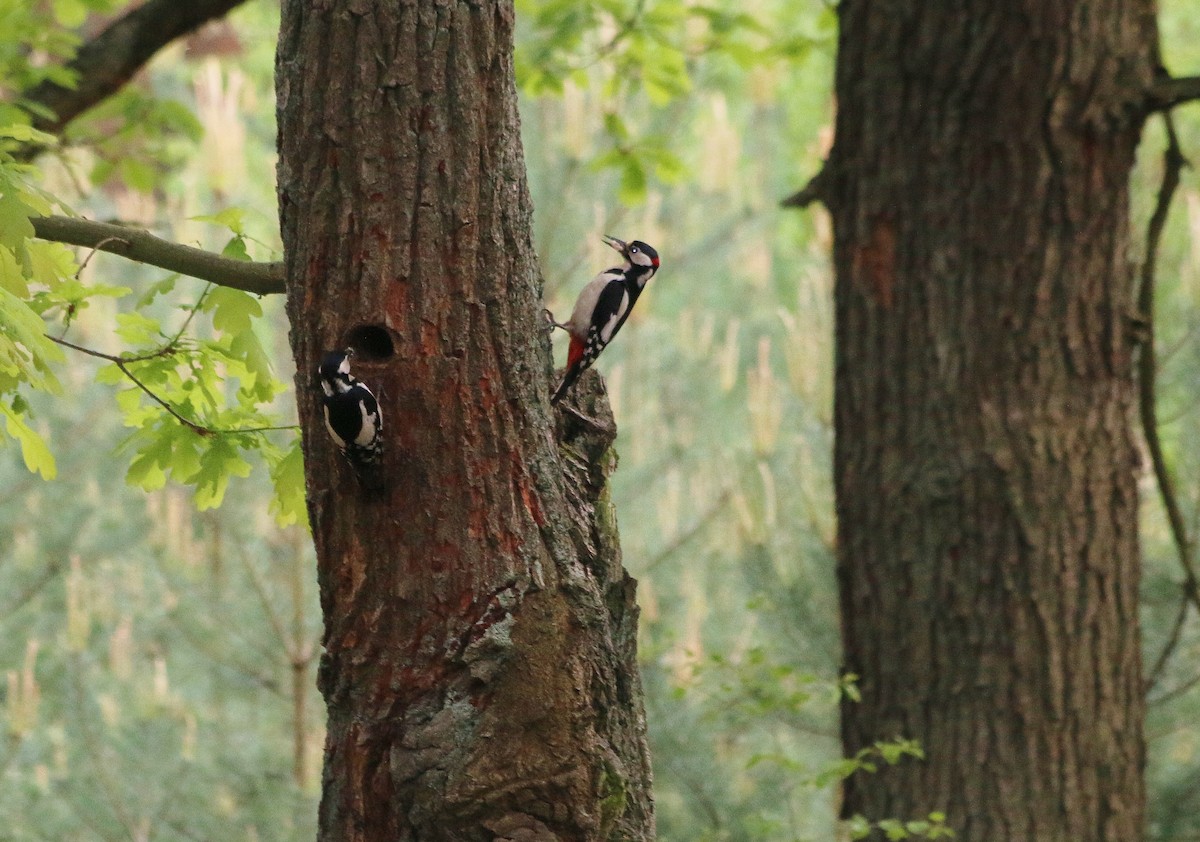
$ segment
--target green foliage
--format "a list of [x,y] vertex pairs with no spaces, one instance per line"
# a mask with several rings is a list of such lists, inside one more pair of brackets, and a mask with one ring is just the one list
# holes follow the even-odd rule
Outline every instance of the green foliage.
[[[274,469],[286,452],[269,434],[281,426],[271,407],[285,386],[273,376],[271,360],[254,332],[254,323],[263,316],[263,307],[253,295],[225,288],[207,288],[194,304],[184,305],[183,325],[168,331],[162,319],[146,310],[158,294],[173,291],[176,279],[170,277],[138,301],[142,308],[115,314],[113,332],[126,349],[98,372],[96,381],[121,388],[116,400],[132,433],[126,444],[133,454],[126,479],[145,490],[161,488],[168,478],[193,487],[199,510],[220,506],[231,478],[248,476],[252,466],[247,457],[262,458]],[[45,319],[58,320],[64,333],[96,298],[123,299],[132,293],[129,287],[82,282],[80,268],[69,250],[54,244],[32,241],[28,215],[49,209],[29,191],[18,192],[16,176],[10,176],[6,194],[17,208],[8,227],[0,225],[0,327],[0,388],[12,393],[22,386],[53,392],[58,388],[50,364],[64,361],[63,351],[48,338]],[[8,433],[20,441],[27,466],[50,479],[54,474],[53,459],[41,438],[20,417],[27,404],[10,404],[6,411]],[[297,516],[293,489],[279,490],[279,517],[294,520]],[[198,314],[208,314],[212,324],[207,336],[189,334],[202,328]],[[228,213],[222,219],[240,225],[240,216]],[[282,480],[294,481],[292,473],[275,471]],[[245,254],[242,236],[233,238]]]
[[749,71],[804,59],[811,49],[832,45],[835,19],[831,8],[819,6],[817,15],[797,14],[796,5],[779,2],[758,4],[755,15],[744,10],[744,4],[722,0],[699,4],[678,0],[588,0],[517,0],[518,20],[523,36],[516,57],[517,81],[530,97],[562,96],[570,89],[596,91],[595,104],[602,110],[603,140],[600,151],[586,159],[598,171],[613,170],[620,176],[615,195],[625,205],[638,205],[647,200],[651,183],[676,184],[687,176],[689,169],[670,134],[649,127],[660,121],[670,125],[678,115],[676,106],[701,83],[707,87],[732,73],[742,82]]
[[127,86],[89,111],[86,117],[70,124],[65,136],[66,142],[74,146],[86,146],[94,157],[88,180],[99,186],[119,184],[143,193],[152,193],[161,188],[164,180],[184,163],[202,134],[202,127],[193,112],[179,102],[150,95],[133,86]]
[[[146,490],[161,488],[168,477],[194,487],[196,505],[202,510],[220,505],[232,477],[246,477],[252,468],[248,457],[264,459],[280,481],[295,482],[294,472],[277,470],[288,449],[269,434],[281,426],[271,407],[284,389],[253,327],[264,311],[258,300],[246,293],[221,287],[204,291],[195,305],[182,304],[186,316],[180,328],[167,330],[162,316],[149,310],[156,297],[174,292],[175,277],[154,284],[129,311],[115,314],[113,333],[125,343],[125,350],[97,374],[98,382],[125,387],[116,400],[132,433],[127,443],[133,454],[126,479]],[[62,338],[95,300],[129,298],[131,287],[82,280],[82,267],[71,250],[59,244],[35,241],[31,217],[53,213],[56,204],[30,183],[40,175],[34,168],[16,163],[12,155],[13,144],[28,142],[51,144],[55,139],[19,123],[0,128],[0,313],[0,403],[8,436],[19,442],[26,467],[50,480],[57,473],[50,448],[28,421],[30,402],[22,395],[32,390],[54,394],[61,391],[53,368],[66,358],[46,332],[56,322]],[[146,137],[163,138],[181,127],[195,138],[200,127],[187,108],[130,92],[109,100],[104,107],[120,110],[126,126]],[[172,167],[175,156],[160,156],[153,165],[145,164],[135,148],[124,147],[121,162],[125,184],[136,190],[153,191],[162,169]],[[231,208],[207,217],[235,233],[224,253],[247,260],[246,229],[241,210]],[[277,488],[278,517],[294,522],[299,516],[293,488]],[[211,316],[209,336],[188,333],[202,327],[195,318],[199,312]],[[111,139],[119,145],[130,141],[118,131]],[[73,16],[79,9],[67,3],[64,14]]]
[[[0,463],[0,528],[8,538],[0,571],[0,734],[0,805],[7,839],[293,839],[314,837],[322,731],[311,657],[320,633],[310,550],[302,530],[277,526],[304,520],[302,459],[294,430],[247,432],[252,427],[288,425],[294,411],[275,370],[287,366],[280,306],[239,293],[207,292],[202,285],[105,256],[31,239],[30,217],[74,206],[91,217],[130,219],[165,231],[163,235],[241,257],[268,257],[276,236],[270,214],[237,212],[229,203],[274,208],[271,183],[246,184],[254,190],[215,196],[196,162],[202,144],[191,96],[193,70],[175,59],[156,64],[141,84],[80,120],[40,171],[14,162],[10,153],[19,143],[53,141],[28,129],[29,112],[13,105],[0,109],[0,228],[0,439],[14,443]],[[77,23],[81,2],[0,3],[0,69],[8,91],[57,76],[55,57],[68,58],[78,38],[57,25]],[[268,54],[277,25],[266,6],[245,11]],[[106,355],[103,361],[53,343],[49,335]],[[133,382],[131,374],[193,425],[183,423]],[[172,229],[164,218],[212,217]],[[180,91],[183,100],[162,99],[161,90]],[[86,8],[112,8],[119,4],[83,1]],[[34,54],[45,68],[24,66]]]
[[[29,170],[15,164],[8,149],[0,144],[0,410],[5,416],[4,430],[19,443],[26,468],[49,480],[57,474],[54,460],[43,438],[28,422],[29,403],[24,395],[31,389],[55,394],[62,391],[52,367],[63,359],[62,351],[46,337],[44,323],[30,296],[34,289],[40,297],[54,294],[60,278],[55,269],[62,261],[62,251],[28,241],[34,232],[28,217],[49,210],[49,204],[40,192],[29,186],[23,177]],[[40,134],[22,125],[0,128],[0,137],[15,140],[38,140]]]
[[945,825],[945,815],[934,811],[924,820],[901,821],[894,819],[887,819],[876,822],[871,822],[861,816],[855,816],[846,823],[851,840],[866,839],[874,829],[882,830],[888,840],[951,838],[955,836],[954,831]]
[[[123,388],[117,398],[127,427],[135,430],[128,442],[135,452],[126,479],[147,490],[161,488],[168,478],[195,487],[195,502],[200,510],[220,505],[231,477],[246,477],[252,469],[247,454],[263,457],[273,469],[285,456],[269,434],[278,427],[276,415],[268,409],[284,388],[274,377],[269,359],[253,330],[253,320],[262,316],[262,307],[253,296],[234,290],[211,287],[191,309],[185,327],[201,312],[210,314],[214,336],[206,339],[186,338],[182,329],[167,335],[159,322],[140,313],[119,314],[117,333],[129,348],[123,361],[110,363],[98,372],[96,381]],[[281,517],[293,517],[293,506],[280,509]],[[282,492],[284,499],[295,492],[289,489]],[[292,477],[276,472],[283,480]]]
[[[302,452],[294,432],[251,429],[286,424],[293,415],[284,322],[279,304],[31,239],[30,217],[70,205],[96,218],[127,218],[236,258],[271,256],[276,247],[272,156],[274,4],[247,4],[236,13],[243,53],[197,66],[169,50],[128,90],[76,121],[42,172],[15,163],[9,153],[22,142],[53,143],[28,127],[34,108],[17,98],[0,105],[0,406],[3,415],[0,532],[11,537],[0,571],[0,668],[8,679],[0,712],[0,810],[13,840],[107,838],[292,839],[313,837],[322,728],[311,671],[295,690],[290,677],[308,668],[320,634],[310,551],[300,525],[306,517]],[[659,834],[668,840],[822,840],[878,832],[892,839],[949,837],[944,815],[857,817],[839,828],[833,796],[845,775],[922,760],[907,734],[842,759],[836,707],[858,699],[854,676],[838,676],[831,464],[832,321],[828,221],[821,211],[778,213],[775,202],[817,170],[830,129],[834,6],[820,1],[518,0],[518,69],[539,252],[552,308],[560,312],[608,253],[597,235],[641,236],[659,247],[665,266],[602,361],[621,432],[613,498],[619,512],[625,561],[640,582],[640,649],[654,761]],[[1165,438],[1188,511],[1200,511],[1200,413],[1195,412],[1200,353],[1196,330],[1199,175],[1189,170],[1170,223],[1159,291]],[[1150,697],[1152,840],[1180,839],[1200,832],[1196,777],[1200,764],[1200,694],[1190,690],[1200,641],[1193,616]],[[10,92],[50,79],[72,84],[60,63],[72,54],[81,7],[116,9],[115,0],[0,3],[0,74]],[[1169,639],[1178,602],[1178,566],[1159,510],[1144,506],[1146,646],[1152,659]],[[1163,4],[1164,61],[1177,73],[1200,67],[1200,26],[1187,3]],[[213,83],[236,107],[241,146],[213,146],[237,134],[201,110],[195,92]],[[117,366],[54,345],[46,332],[112,356],[195,428],[173,416]],[[1134,195],[1153,194],[1161,137],[1153,128]],[[1200,149],[1200,123],[1182,108],[1177,117],[1186,153]],[[602,777],[605,822],[625,797],[620,783]],[[297,734],[308,771],[293,764]],[[310,722],[293,720],[297,704],[308,706]]]
[[279,526],[286,526],[298,523],[307,523],[303,454],[299,437],[295,437],[281,457],[274,461],[271,471],[271,477],[275,493],[271,501],[270,510]]

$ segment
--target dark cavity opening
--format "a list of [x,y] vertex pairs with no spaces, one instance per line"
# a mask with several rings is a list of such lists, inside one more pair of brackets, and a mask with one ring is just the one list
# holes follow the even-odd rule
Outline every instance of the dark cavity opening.
[[379,325],[358,325],[348,331],[345,344],[354,350],[356,358],[364,362],[378,362],[390,359],[395,354],[395,346],[390,332],[386,327]]

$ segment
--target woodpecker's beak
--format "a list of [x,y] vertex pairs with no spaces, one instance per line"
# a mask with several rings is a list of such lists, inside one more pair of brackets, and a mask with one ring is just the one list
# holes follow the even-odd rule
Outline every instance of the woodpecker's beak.
[[625,255],[627,247],[627,244],[623,241],[605,234],[602,238],[606,244],[623,255]]

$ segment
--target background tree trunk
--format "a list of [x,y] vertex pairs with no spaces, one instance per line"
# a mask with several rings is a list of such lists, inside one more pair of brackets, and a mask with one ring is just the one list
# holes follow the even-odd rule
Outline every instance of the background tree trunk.
[[863,701],[843,706],[843,741],[847,754],[898,735],[919,739],[928,758],[847,781],[845,813],[909,819],[941,808],[962,840],[1131,841],[1143,835],[1143,707],[1138,624],[1137,454],[1129,417],[1132,403],[1128,183],[1154,65],[1155,11],[1150,0],[1050,0],[1025,4],[846,0],[842,5],[836,81],[839,111],[825,191],[835,224],[837,349],[835,473],[845,670],[858,675]]
[[[558,446],[548,415],[548,345],[542,333],[540,280],[530,242],[531,211],[521,150],[512,59],[513,4],[284,0],[277,64],[280,156],[278,178],[293,346],[325,631],[319,682],[330,712],[319,828],[322,840],[650,839],[653,835],[649,766],[636,661],[634,584],[623,572],[605,489],[613,427],[603,400],[588,409],[600,422],[562,431]],[[358,488],[320,426],[312,374],[322,352],[347,345],[356,347],[355,372],[379,394],[385,418],[387,491],[375,496]]]

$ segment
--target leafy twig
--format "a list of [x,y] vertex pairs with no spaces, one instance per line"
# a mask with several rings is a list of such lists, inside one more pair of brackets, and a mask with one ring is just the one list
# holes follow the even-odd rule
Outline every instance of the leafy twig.
[[128,364],[159,358],[174,353],[177,349],[174,341],[151,353],[134,357],[124,357],[110,354],[81,346],[62,339],[47,335],[51,341],[93,357],[111,362],[134,384],[181,423],[200,436],[241,434],[298,429],[298,425],[267,426],[227,429],[213,428],[200,424],[184,416],[168,402],[153,391],[128,368]]
[[91,349],[48,335],[53,342],[93,357],[110,361],[133,383],[152,399],[160,405],[173,417],[200,436],[208,436],[214,431],[187,418],[181,414],[165,400],[153,391],[135,375],[130,370],[126,364],[161,357],[172,351],[169,345],[148,356],[129,358],[109,354]]
[[210,281],[201,293],[196,302],[189,310],[188,314],[184,321],[173,337],[168,343],[168,346],[175,346],[179,342],[197,313],[202,307],[214,284]]

